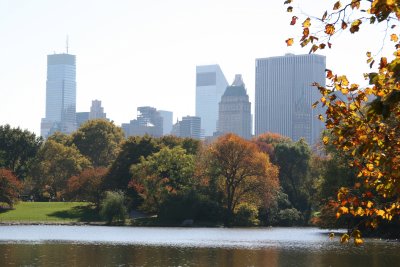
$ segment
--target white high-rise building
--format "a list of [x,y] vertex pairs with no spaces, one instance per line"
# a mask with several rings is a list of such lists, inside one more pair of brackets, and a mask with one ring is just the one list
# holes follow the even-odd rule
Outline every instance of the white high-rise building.
[[42,119],[41,126],[41,135],[46,138],[55,131],[58,131],[69,134],[76,130],[76,59],[75,55],[65,54],[54,54],[47,56],[47,71],[46,94],[46,116]]
[[313,54],[300,55],[287,54],[284,56],[256,59],[255,107],[255,134],[258,135],[267,132],[274,132],[289,137],[295,141],[304,138],[309,144],[313,145],[319,141],[321,132],[323,128],[323,123],[316,117],[323,112],[320,108],[313,109],[312,104],[320,98],[319,90],[311,85],[315,81],[325,87],[325,78],[326,60],[325,56]]
[[173,122],[173,112],[170,111],[160,110],[158,111],[160,115],[163,119],[163,135],[170,135],[172,130]]
[[201,129],[203,129],[206,136],[212,136],[216,130],[218,117],[218,105],[224,92],[228,85],[228,83],[219,65],[205,65],[203,66],[196,66],[196,116],[201,118]]

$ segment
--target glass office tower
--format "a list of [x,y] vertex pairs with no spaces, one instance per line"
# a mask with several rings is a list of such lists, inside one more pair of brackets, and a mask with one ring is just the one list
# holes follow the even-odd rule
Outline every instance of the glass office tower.
[[46,117],[42,119],[41,128],[41,135],[46,138],[56,131],[68,134],[76,130],[76,59],[75,55],[65,54],[55,54],[47,56],[47,71],[46,94]]

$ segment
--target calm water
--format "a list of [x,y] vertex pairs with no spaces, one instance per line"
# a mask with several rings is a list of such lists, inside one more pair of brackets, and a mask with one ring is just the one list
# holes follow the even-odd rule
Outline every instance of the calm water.
[[355,247],[351,245],[340,245],[338,240],[330,241],[327,236],[327,232],[313,228],[274,228],[252,229],[184,228],[148,228],[126,227],[62,226],[0,226],[0,266],[382,266],[386,267],[395,266],[400,266],[400,243],[368,239],[362,247]]

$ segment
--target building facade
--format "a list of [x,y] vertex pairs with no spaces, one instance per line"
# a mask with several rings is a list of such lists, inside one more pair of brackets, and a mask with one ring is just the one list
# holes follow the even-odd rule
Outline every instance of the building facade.
[[160,114],[155,108],[147,106],[142,107],[138,107],[137,110],[138,112],[137,119],[131,120],[130,123],[125,123],[121,126],[124,131],[126,136],[142,136],[147,134],[156,137],[161,137],[163,134],[163,119]]
[[90,109],[89,118],[90,120],[95,119],[106,119],[106,113],[104,113],[104,109],[101,104],[101,101],[97,100],[93,100]]
[[232,85],[227,87],[224,93],[221,98],[219,105],[218,134],[219,133],[223,134],[228,133],[233,133],[238,135],[246,139],[251,139],[251,104],[248,97],[246,90],[245,85],[240,74],[235,76],[235,79]]
[[77,112],[76,114],[77,128],[80,128],[80,126],[89,120],[89,116],[90,112]]
[[173,123],[173,112],[169,111],[162,110],[158,110],[159,113],[163,119],[163,135],[167,135],[171,134]]
[[65,54],[54,54],[47,56],[47,70],[46,93],[46,114],[41,123],[41,135],[46,138],[55,131],[59,131],[63,133],[69,134],[76,130],[76,59],[75,55]]
[[326,57],[314,54],[300,55],[287,54],[284,56],[256,59],[255,107],[255,134],[258,135],[267,132],[274,132],[289,137],[295,141],[303,138],[311,145],[316,144],[319,140],[323,125],[317,117],[323,111],[319,108],[313,109],[312,104],[319,99],[319,91],[311,85],[314,81],[324,86],[325,84]]
[[206,65],[202,66],[196,66],[196,103],[195,112],[196,116],[201,118],[201,129],[203,129],[206,136],[211,136],[216,131],[218,116],[218,104],[225,90],[228,85],[227,81],[219,65]]
[[201,139],[201,118],[196,116],[184,116],[186,117],[182,117],[182,120],[173,125],[172,134],[178,137],[188,138]]

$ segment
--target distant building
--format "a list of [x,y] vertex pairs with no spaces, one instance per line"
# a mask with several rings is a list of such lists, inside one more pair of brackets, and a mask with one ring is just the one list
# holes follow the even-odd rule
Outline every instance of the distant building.
[[92,105],[90,109],[89,118],[90,120],[95,119],[106,119],[106,113],[104,113],[104,109],[101,105],[101,101],[97,100],[93,100],[92,103]]
[[196,116],[201,118],[201,129],[204,129],[204,133],[206,136],[210,136],[216,131],[218,115],[218,104],[225,90],[228,85],[228,83],[219,65],[206,65],[204,66],[197,66],[196,69]]
[[76,115],[77,126],[78,128],[87,121],[89,120],[89,112],[77,112]]
[[314,54],[300,55],[287,54],[284,56],[256,59],[255,107],[255,134],[258,135],[267,132],[274,132],[289,137],[295,141],[304,138],[309,144],[313,145],[319,141],[323,126],[321,122],[317,117],[321,112],[321,109],[312,109],[312,104],[319,99],[319,91],[310,85],[315,81],[324,86],[325,82],[326,57]]
[[126,136],[142,136],[146,134],[150,135],[154,137],[161,137],[163,134],[163,119],[160,114],[155,108],[146,106],[137,108],[139,113],[136,120],[131,120],[129,124],[125,123],[121,126],[124,131]]
[[169,111],[160,110],[158,111],[163,119],[163,135],[167,135],[171,134],[173,123],[173,112]]
[[245,85],[240,74],[235,76],[235,79],[232,85],[227,87],[223,95],[219,104],[218,134],[233,133],[238,135],[246,139],[251,139],[251,104],[249,101],[249,97],[246,91]]
[[185,116],[187,117],[183,117],[181,121],[177,121],[177,122],[173,127],[172,134],[179,137],[188,138],[201,139],[201,118],[194,116]]
[[63,133],[69,134],[76,130],[76,59],[75,55],[65,54],[54,54],[47,56],[47,70],[46,93],[46,114],[41,123],[41,136],[46,138],[55,131],[59,131]]

